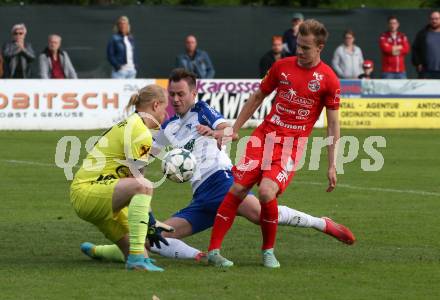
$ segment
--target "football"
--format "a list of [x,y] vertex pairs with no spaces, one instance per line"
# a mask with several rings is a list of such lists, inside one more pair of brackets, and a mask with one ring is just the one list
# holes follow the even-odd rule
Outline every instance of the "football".
[[196,160],[192,153],[186,149],[176,148],[166,153],[162,162],[162,169],[163,173],[167,176],[167,178],[174,182],[181,183],[186,182],[191,179],[195,171],[196,167]]

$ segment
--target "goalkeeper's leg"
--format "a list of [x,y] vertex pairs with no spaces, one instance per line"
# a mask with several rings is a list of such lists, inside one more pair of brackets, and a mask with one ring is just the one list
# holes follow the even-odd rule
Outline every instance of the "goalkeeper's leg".
[[[115,213],[128,206],[128,226],[129,232],[128,236],[129,244],[128,255],[126,261],[126,268],[130,270],[163,271],[164,270],[154,265],[149,257],[145,247],[145,239],[148,230],[149,210],[153,191],[151,182],[143,178],[124,178],[119,180],[115,187],[112,200],[112,208]],[[123,248],[117,243],[121,250],[125,252],[127,250]]]
[[118,262],[125,262],[125,257],[124,255],[116,244],[106,245],[95,245],[89,242],[86,242],[81,244],[80,248],[83,253],[91,258],[109,261]]
[[[160,249],[155,246],[150,247],[151,252],[158,254],[164,257],[176,259],[194,259],[197,261],[199,261],[205,257],[205,254],[201,251],[188,245],[184,242],[180,240],[172,238],[167,238],[169,245],[167,246],[162,243]],[[119,248],[116,244],[106,245],[95,245],[89,242],[86,242],[81,244],[80,248],[83,253],[93,259],[97,259],[106,261],[119,262],[125,262],[125,258],[123,254]]]

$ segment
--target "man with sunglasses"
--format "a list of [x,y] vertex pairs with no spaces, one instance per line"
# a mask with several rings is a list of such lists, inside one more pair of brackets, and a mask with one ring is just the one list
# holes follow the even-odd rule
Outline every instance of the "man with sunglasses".
[[3,65],[4,73],[2,78],[18,78],[16,79],[31,78],[31,71],[30,64],[35,60],[35,54],[30,43],[26,42],[25,41],[27,31],[24,24],[16,24],[11,28],[12,40],[4,44],[2,48],[2,55],[4,60]]

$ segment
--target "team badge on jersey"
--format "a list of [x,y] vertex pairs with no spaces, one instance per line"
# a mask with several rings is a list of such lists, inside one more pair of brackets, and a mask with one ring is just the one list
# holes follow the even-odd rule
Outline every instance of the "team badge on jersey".
[[322,81],[324,76],[324,75],[317,72],[314,72],[313,74],[314,80],[309,81],[308,85],[308,89],[313,92],[315,92],[319,91],[320,87],[320,81]]
[[320,81],[315,79],[316,80],[313,80],[309,81],[308,85],[308,89],[313,92],[315,92],[319,91],[320,87]]

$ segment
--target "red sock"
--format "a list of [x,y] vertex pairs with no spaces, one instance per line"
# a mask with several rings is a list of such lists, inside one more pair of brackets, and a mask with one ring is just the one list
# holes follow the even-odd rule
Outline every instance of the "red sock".
[[263,243],[262,248],[263,250],[270,249],[274,247],[277,229],[278,221],[278,209],[277,200],[276,198],[266,203],[261,202],[260,224],[263,237]]
[[234,221],[239,206],[242,200],[236,196],[229,192],[228,192],[225,197],[222,203],[217,211],[213,228],[211,234],[210,244],[208,250],[209,251],[216,249],[220,249],[223,240],[226,234],[232,225]]

